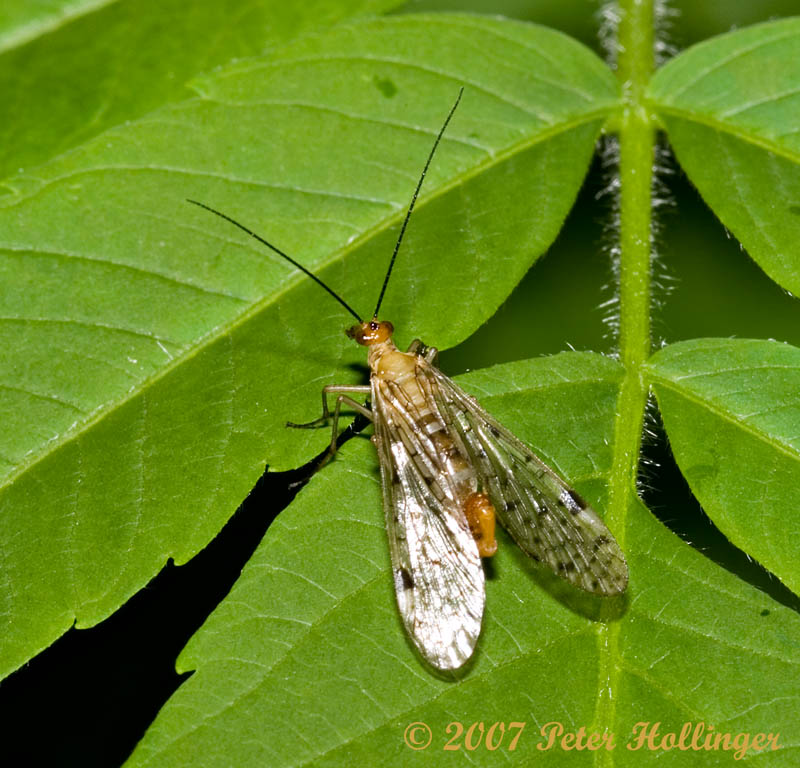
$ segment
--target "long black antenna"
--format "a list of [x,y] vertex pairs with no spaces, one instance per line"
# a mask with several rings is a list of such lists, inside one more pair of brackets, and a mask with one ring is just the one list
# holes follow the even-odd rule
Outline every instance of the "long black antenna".
[[373,320],[377,318],[380,308],[396,258],[412,212],[427,172],[440,141],[462,97],[464,88],[463,85],[460,89],[456,100],[449,112],[437,136],[421,174],[401,228],[390,262],[379,297],[373,316]]
[[285,259],[308,276],[324,289],[332,296],[354,316],[360,324],[363,322],[361,317],[337,294],[320,279],[310,271],[278,248],[242,224],[225,214],[203,203],[191,199],[187,199],[188,202],[198,206],[218,216],[234,225]]

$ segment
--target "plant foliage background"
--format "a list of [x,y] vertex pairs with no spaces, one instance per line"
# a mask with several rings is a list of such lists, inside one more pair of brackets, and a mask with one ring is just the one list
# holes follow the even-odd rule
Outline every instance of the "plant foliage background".
[[[477,764],[538,758],[535,730],[548,720],[626,736],[639,720],[662,721],[664,731],[702,720],[725,732],[780,732],[782,749],[759,757],[771,765],[791,765],[796,753],[798,416],[800,345],[797,190],[800,21],[747,26],[791,11],[790,4],[686,4],[659,35],[681,49],[739,24],[744,29],[686,50],[649,79],[650,52],[658,46],[647,4],[619,3],[603,19],[621,18],[617,79],[602,61],[594,3],[400,4],[378,0],[307,3],[291,10],[275,4],[139,2],[5,4],[0,21],[0,166],[0,334],[0,472],[0,656],[5,758],[55,764],[119,764],[143,736],[129,764],[391,765],[464,758],[442,750],[448,722],[528,722],[517,751],[470,751]],[[289,432],[282,423],[314,417],[322,384],[363,379],[362,356],[343,336],[344,313],[289,268],[183,200],[202,199],[249,224],[317,271],[364,313],[371,306],[416,175],[444,114],[463,82],[466,94],[428,178],[384,307],[404,344],[417,335],[446,349],[441,363],[486,405],[602,510],[629,557],[632,584],[625,600],[602,605],[563,588],[533,566],[505,538],[490,573],[485,629],[474,664],[457,681],[434,678],[413,656],[396,617],[372,447],[353,439],[262,535],[272,517],[296,491],[302,473],[268,473],[234,520],[218,533],[264,470],[298,467],[323,449],[326,433]],[[409,752],[402,731],[413,720],[429,723],[436,739],[427,751]],[[678,163],[652,153],[655,128],[666,130]],[[633,765],[646,756],[618,748],[600,761]],[[589,753],[545,753],[552,760],[588,761]],[[681,765],[696,756],[672,750],[660,758]],[[658,226],[657,259],[651,266],[650,228]],[[590,160],[605,125],[605,158]],[[732,752],[714,752],[715,764],[735,763]],[[663,162],[651,197],[652,159]],[[509,20],[463,14],[501,11]],[[29,726],[54,737],[31,741]]]

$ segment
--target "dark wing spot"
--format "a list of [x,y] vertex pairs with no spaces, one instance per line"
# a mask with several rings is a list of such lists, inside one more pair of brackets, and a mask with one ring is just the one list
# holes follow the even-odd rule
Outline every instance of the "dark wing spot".
[[568,490],[568,494],[579,508],[580,510],[584,510],[589,506],[577,493],[570,489]]
[[576,566],[574,562],[570,561],[566,563],[565,568],[566,571],[569,572],[576,570]]
[[492,435],[496,438],[500,437],[500,431],[495,427],[494,426],[490,426],[490,431]]
[[509,511],[514,511],[517,507],[517,502],[513,500],[512,500],[505,502],[505,509]]
[[411,575],[407,569],[401,568],[399,572],[403,585],[404,590],[409,590],[414,588],[414,581]]
[[593,550],[595,552],[605,545],[609,543],[608,537],[604,535],[599,535],[594,541],[593,546]]
[[599,583],[597,580],[593,580],[591,583],[592,589],[594,590],[598,589],[599,585]]

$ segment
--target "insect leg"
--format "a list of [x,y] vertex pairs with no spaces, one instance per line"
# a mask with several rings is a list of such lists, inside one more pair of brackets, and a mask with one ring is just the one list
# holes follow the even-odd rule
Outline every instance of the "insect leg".
[[427,345],[419,339],[415,339],[410,345],[407,350],[407,353],[421,356],[429,363],[436,366],[438,359],[438,349]]
[[[322,415],[318,418],[310,422],[300,424],[291,422],[287,422],[287,427],[296,428],[314,428],[320,426],[330,418],[331,414],[328,405],[328,395],[348,393],[353,394],[368,394],[372,391],[369,385],[354,385],[350,386],[342,385],[326,385],[322,390]],[[362,412],[366,411],[367,417],[371,419],[371,415],[370,411],[360,404],[354,403],[350,398],[346,398],[355,406],[356,411]],[[337,402],[337,414],[338,412],[338,400]]]
[[355,401],[346,395],[340,394],[337,398],[333,416],[332,434],[329,452],[330,456],[334,455],[338,447],[337,441],[338,435],[338,421],[341,407],[343,403],[352,408],[360,414],[371,421],[373,417],[371,410],[364,405]]
[[438,356],[439,352],[438,348],[434,347],[426,347],[423,355],[427,362],[435,366],[438,362]]

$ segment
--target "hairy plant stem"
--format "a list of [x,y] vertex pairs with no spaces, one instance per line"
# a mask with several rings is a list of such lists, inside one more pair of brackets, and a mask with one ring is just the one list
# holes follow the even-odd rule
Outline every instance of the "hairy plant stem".
[[624,513],[629,495],[636,492],[636,480],[647,387],[642,376],[642,367],[650,354],[651,252],[651,193],[656,131],[644,101],[644,91],[654,69],[653,0],[621,0],[620,7],[618,75],[622,83],[624,103],[619,128],[619,308],[619,353],[625,372],[617,414],[611,496],[612,514]]
[[[627,518],[632,507],[638,503],[636,486],[642,430],[647,398],[647,385],[641,372],[650,352],[651,256],[651,191],[655,145],[655,127],[645,105],[644,92],[654,69],[655,31],[654,0],[620,0],[618,4],[619,22],[617,30],[617,72],[623,92],[623,104],[618,124],[619,160],[619,337],[619,357],[624,369],[616,416],[607,520],[624,551]],[[613,727],[620,670],[619,623],[610,621],[599,634],[600,683],[596,715],[599,727]],[[611,764],[613,752],[607,752],[599,757],[601,763]]]

